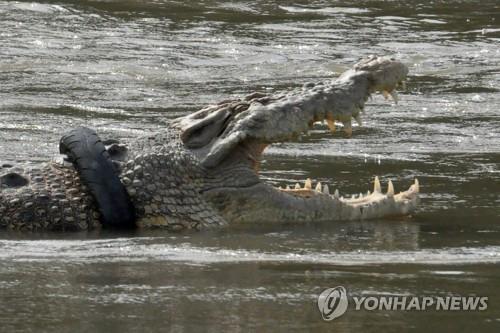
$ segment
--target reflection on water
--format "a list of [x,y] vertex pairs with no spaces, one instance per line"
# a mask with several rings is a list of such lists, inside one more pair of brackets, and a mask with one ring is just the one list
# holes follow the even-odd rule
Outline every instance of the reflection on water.
[[[361,312],[351,311],[334,323],[322,323],[315,305],[317,295],[326,287],[344,284],[351,295],[393,295],[446,296],[450,294],[471,294],[488,295],[492,300],[500,297],[496,287],[500,255],[499,246],[433,248],[422,245],[435,237],[434,233],[422,232],[415,224],[379,222],[344,224],[334,226],[316,226],[314,231],[306,227],[285,230],[223,231],[208,233],[168,235],[151,231],[109,239],[109,235],[78,234],[67,237],[60,235],[25,235],[5,234],[9,239],[0,240],[0,286],[2,293],[0,318],[8,331],[26,328],[28,323],[35,323],[38,329],[65,331],[69,327],[78,327],[82,330],[142,330],[144,325],[153,330],[178,329],[182,331],[234,331],[253,327],[259,331],[283,326],[282,331],[316,329],[329,332],[334,326],[349,331],[366,327],[418,327],[423,315],[433,323],[433,327],[444,329],[449,325],[434,313],[391,313]],[[448,317],[456,325],[467,325],[471,319],[482,324],[485,329],[496,326],[491,320],[495,310],[485,313],[470,313]],[[444,242],[450,236],[442,234]]]
[[[333,77],[368,54],[393,54],[411,67],[407,91],[400,93],[401,101],[397,107],[377,96],[367,104],[363,128],[356,128],[352,140],[319,126],[298,141],[273,146],[267,149],[261,177],[276,185],[294,184],[311,177],[340,190],[342,194],[366,192],[374,175],[395,181],[396,190],[406,189],[416,175],[422,183],[422,205],[417,215],[406,219],[304,226],[261,226],[204,233],[170,235],[155,231],[143,231],[132,234],[96,233],[71,235],[0,233],[0,320],[3,331],[67,331],[71,329],[110,331],[136,330],[211,331],[365,331],[398,330],[408,327],[437,331],[464,330],[497,331],[500,324],[498,269],[500,255],[499,220],[500,106],[499,1],[299,1],[95,1],[67,1],[52,2],[0,1],[0,162],[42,161],[57,153],[57,141],[66,128],[83,124],[97,128],[103,137],[131,138],[162,127],[167,120],[221,99],[258,90],[275,91]],[[314,301],[323,289],[343,284],[351,294],[467,295],[474,294],[490,296],[490,309],[481,313],[351,312],[329,324],[322,322]]]

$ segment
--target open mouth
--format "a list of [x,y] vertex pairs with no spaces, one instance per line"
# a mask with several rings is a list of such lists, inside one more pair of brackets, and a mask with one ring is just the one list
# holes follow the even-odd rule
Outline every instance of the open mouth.
[[[378,176],[374,176],[372,189],[352,195],[341,196],[339,190],[319,181],[315,182],[309,178],[302,184],[296,183],[294,186],[286,185],[286,187],[276,187],[276,190],[283,194],[292,196],[295,198],[306,200],[317,200],[321,201],[328,200],[333,204],[336,204],[349,209],[350,213],[350,218],[371,218],[391,215],[396,216],[409,214],[416,206],[419,200],[420,186],[418,179],[415,179],[406,191],[397,192],[392,181],[388,179],[386,190],[382,190],[382,185]],[[348,117],[352,119],[333,117],[326,116],[325,119],[319,119],[308,125],[311,127],[318,121],[325,121],[332,133],[336,131],[340,126],[347,137],[352,137],[351,119],[355,120],[360,127],[362,124],[360,113],[365,105],[359,105],[357,109]],[[392,98],[396,104],[398,101],[398,96],[396,92],[396,87],[405,87],[405,81],[400,81],[397,86],[389,87],[381,92],[385,99]],[[251,158],[254,162],[254,168],[258,177],[260,165],[258,161],[263,151],[269,145],[259,147],[256,154],[251,154]],[[254,155],[258,155],[257,159]]]
[[[210,106],[184,118],[180,118],[176,123],[181,132],[181,138],[185,146],[198,156],[202,166],[213,174],[223,174],[221,182],[234,188],[265,185],[259,178],[260,159],[265,148],[275,143],[287,142],[305,134],[318,122],[325,122],[333,133],[339,125],[347,137],[353,136],[352,121],[362,125],[361,114],[368,99],[374,92],[380,92],[386,99],[391,98],[397,103],[398,99],[396,88],[405,86],[408,69],[404,64],[392,58],[384,57],[369,57],[361,61],[332,81],[305,84],[302,88],[279,94],[269,95],[262,93],[253,93],[241,99],[229,100]],[[308,179],[303,185],[298,184],[293,188],[276,189],[268,185],[260,189],[276,200],[268,205],[280,205],[296,211],[313,210],[323,211],[321,219],[333,215],[338,219],[348,219],[371,218],[392,215],[406,215],[416,207],[418,202],[419,184],[416,179],[407,191],[396,193],[393,184],[389,181],[384,194],[379,179],[375,178],[373,189],[365,194],[355,195],[348,198],[341,197],[338,190],[332,190],[327,184],[315,183]],[[241,170],[248,170],[248,165],[252,170],[244,176]],[[228,179],[230,173],[238,176]],[[258,190],[249,193],[260,193]]]

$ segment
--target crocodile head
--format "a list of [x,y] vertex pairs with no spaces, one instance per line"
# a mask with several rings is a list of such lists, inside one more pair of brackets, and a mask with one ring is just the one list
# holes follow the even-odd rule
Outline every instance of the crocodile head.
[[327,185],[313,184],[309,179],[304,185],[293,188],[278,189],[259,179],[259,166],[264,149],[275,143],[290,141],[306,133],[316,122],[325,122],[333,133],[339,125],[349,138],[353,133],[350,121],[355,120],[361,125],[361,113],[370,94],[381,91],[385,97],[392,96],[397,103],[396,88],[404,84],[408,71],[407,67],[399,61],[386,57],[370,57],[363,60],[334,80],[315,84],[309,83],[300,89],[279,95],[271,95],[255,93],[241,99],[224,101],[216,105],[212,105],[193,114],[176,120],[174,125],[180,129],[183,143],[198,159],[205,173],[201,194],[230,221],[270,221],[287,222],[345,220],[373,218],[392,215],[407,215],[416,208],[418,201],[419,185],[417,180],[407,191],[396,194],[390,181],[386,193],[382,193],[379,179],[375,178],[372,192],[362,196],[345,199],[339,196],[338,191],[330,191]]

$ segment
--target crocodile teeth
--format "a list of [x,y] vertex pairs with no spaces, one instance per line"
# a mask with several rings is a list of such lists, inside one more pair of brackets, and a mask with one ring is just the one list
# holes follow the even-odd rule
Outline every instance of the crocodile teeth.
[[295,187],[293,188],[297,189],[301,189],[301,187],[299,183],[296,183]]
[[340,197],[339,192],[339,191],[337,188],[334,193],[334,197],[337,199],[339,199],[339,195]]
[[419,188],[419,183],[418,179],[415,179],[414,186],[414,191],[417,193],[419,193],[420,189]]
[[387,196],[389,197],[393,197],[394,195],[394,188],[393,184],[391,180],[389,180],[388,185]]
[[312,182],[310,178],[307,178],[304,185],[304,189],[306,189],[311,190],[312,188]]
[[290,190],[290,186],[288,184],[286,187],[286,190]]
[[376,192],[381,193],[381,186],[378,176],[376,176],[374,180],[374,188],[373,192]]
[[369,196],[371,195],[371,192],[368,190],[366,195]]
[[362,122],[361,117],[358,113],[354,118],[358,125],[361,126],[362,126]]
[[393,90],[390,94],[392,97],[396,105],[397,103],[398,105],[399,98],[397,93],[396,90]]
[[317,193],[318,192],[321,193],[322,191],[322,186],[321,182],[318,182],[315,189]]
[[332,133],[334,133],[336,130],[336,128],[334,120],[327,119],[327,121],[326,119],[327,125]]
[[361,193],[359,193],[359,198],[363,198],[363,194]]
[[324,194],[328,194],[329,195],[330,193],[328,185],[325,184],[323,187],[323,192]]

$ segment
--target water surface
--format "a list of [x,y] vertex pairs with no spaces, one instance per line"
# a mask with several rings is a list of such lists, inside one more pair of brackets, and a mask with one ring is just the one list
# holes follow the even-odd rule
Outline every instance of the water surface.
[[[377,96],[367,104],[363,128],[355,128],[353,139],[331,134],[321,125],[299,141],[274,145],[266,151],[262,177],[276,185],[294,184],[309,177],[337,187],[343,194],[365,192],[374,176],[395,180],[396,190],[408,187],[415,176],[422,184],[422,204],[416,215],[404,219],[303,226],[259,226],[202,233],[170,234],[159,231],[140,231],[133,233],[35,234],[0,232],[0,331],[108,331],[326,331],[399,331],[404,330],[497,332],[500,325],[500,116],[500,4],[496,1],[212,1],[91,1],[0,2],[0,161],[12,163],[44,161],[57,153],[58,140],[69,127],[84,125],[98,129],[102,137],[129,139],[154,130],[161,130],[169,119],[191,112],[213,102],[257,90],[271,92],[296,87],[308,81],[320,81],[335,77],[362,57],[372,54],[392,54],[410,66],[410,76],[398,106]],[[489,310],[482,312],[427,312],[350,311],[333,322],[322,322],[315,300],[322,289],[344,285],[351,295],[407,295],[424,296],[477,295],[490,297]]]

